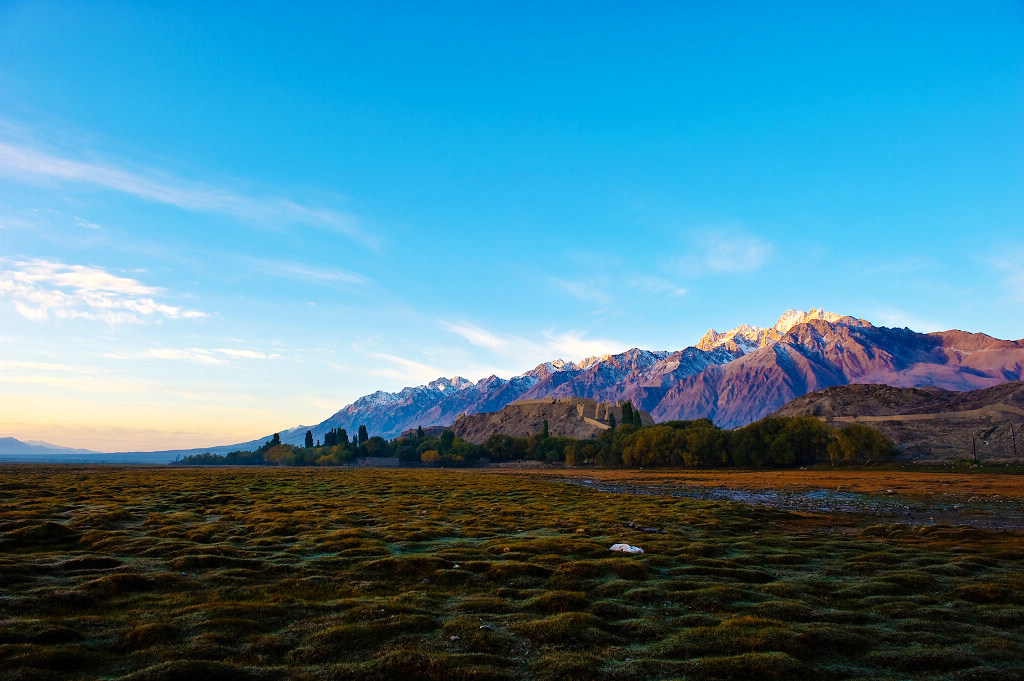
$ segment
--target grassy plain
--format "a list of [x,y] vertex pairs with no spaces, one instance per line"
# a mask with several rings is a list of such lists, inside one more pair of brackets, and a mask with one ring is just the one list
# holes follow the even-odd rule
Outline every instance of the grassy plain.
[[[674,497],[615,494],[569,485],[538,475],[442,470],[0,466],[0,679],[406,679],[624,679],[1024,679],[1024,536],[964,527],[883,524]],[[643,555],[624,555],[607,550],[620,541],[644,547]]]

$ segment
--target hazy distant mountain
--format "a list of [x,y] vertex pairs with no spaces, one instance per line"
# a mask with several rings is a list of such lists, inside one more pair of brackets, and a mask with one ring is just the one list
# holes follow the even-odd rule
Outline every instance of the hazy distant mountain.
[[7,455],[50,455],[73,454],[96,454],[93,450],[71,448],[55,445],[41,441],[21,441],[11,437],[1,437],[0,442],[0,454]]
[[[1024,378],[1024,341],[1004,341],[982,334],[951,331],[921,335],[908,329],[876,327],[864,320],[816,309],[806,312],[789,310],[770,328],[743,325],[722,333],[710,329],[696,345],[672,352],[633,349],[617,354],[588,358],[578,363],[553,360],[509,380],[493,376],[475,382],[456,376],[391,393],[380,391],[360,398],[311,429],[316,440],[332,428],[345,428],[351,436],[364,423],[371,433],[391,437],[416,426],[449,425],[462,413],[494,412],[519,399],[579,397],[608,401],[628,399],[659,421],[708,417],[723,427],[737,427],[767,415],[794,398],[814,390],[852,383],[887,384],[902,387],[934,386],[950,390],[970,390]],[[306,426],[281,432],[283,442],[301,444]]]

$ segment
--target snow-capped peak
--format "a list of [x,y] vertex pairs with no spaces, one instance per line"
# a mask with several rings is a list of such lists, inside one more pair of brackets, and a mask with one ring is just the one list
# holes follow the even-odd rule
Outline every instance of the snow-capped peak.
[[473,385],[473,382],[460,376],[454,376],[450,378],[442,377],[429,383],[425,387],[439,390],[446,394],[464,389]]
[[579,369],[584,370],[588,369],[593,366],[607,361],[612,357],[611,353],[599,356],[590,356],[580,361],[577,365]]
[[773,327],[778,332],[783,335],[798,324],[814,320],[823,320],[827,322],[832,323],[842,318],[842,315],[831,312],[827,312],[822,309],[818,308],[806,312],[790,309],[782,315]]
[[807,312],[790,309],[781,316],[773,327],[767,329],[745,324],[723,333],[710,329],[695,346],[700,349],[708,351],[721,347],[744,354],[773,344],[796,325],[814,320],[822,320],[831,323],[841,319],[842,315],[820,309],[812,309]]

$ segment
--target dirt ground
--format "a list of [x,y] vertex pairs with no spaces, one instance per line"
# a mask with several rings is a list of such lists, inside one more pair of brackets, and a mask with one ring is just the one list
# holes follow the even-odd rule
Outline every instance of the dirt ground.
[[862,525],[880,521],[922,525],[967,525],[979,528],[1024,532],[1024,475],[972,472],[913,471],[895,468],[850,470],[832,469],[752,471],[609,470],[549,469],[520,471],[516,474],[545,476],[563,482],[615,493],[683,497],[713,501],[730,501],[800,513],[842,515],[847,523]]
[[767,471],[733,470],[699,471],[625,470],[544,470],[535,473],[563,478],[588,478],[611,482],[659,485],[667,484],[738,489],[771,489],[797,491],[828,489],[870,494],[897,494],[918,498],[938,497],[943,498],[960,498],[981,497],[1024,500],[1024,475],[988,474],[984,473],[920,472],[900,469],[824,470],[771,470]]

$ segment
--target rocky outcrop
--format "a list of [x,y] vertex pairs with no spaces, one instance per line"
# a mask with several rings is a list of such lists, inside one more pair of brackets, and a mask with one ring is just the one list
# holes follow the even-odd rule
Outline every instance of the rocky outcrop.
[[867,423],[897,443],[907,456],[944,459],[978,457],[980,461],[1024,460],[1024,383],[1015,381],[986,388],[961,392],[930,387],[920,388],[899,388],[886,385],[855,384],[833,387],[801,396],[775,412],[773,416],[815,416],[836,428],[853,422]]
[[[449,428],[459,437],[479,445],[495,434],[501,434],[525,437],[542,431],[544,422],[548,421],[548,433],[552,436],[586,439],[594,437],[610,427],[609,417],[613,415],[617,423],[622,423],[622,402],[601,402],[591,399],[569,398],[522,400],[509,405],[497,412],[460,415]],[[649,413],[641,412],[641,420],[646,426],[654,423]]]

